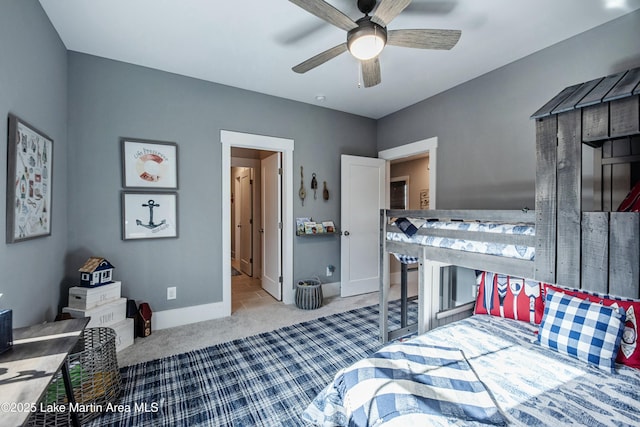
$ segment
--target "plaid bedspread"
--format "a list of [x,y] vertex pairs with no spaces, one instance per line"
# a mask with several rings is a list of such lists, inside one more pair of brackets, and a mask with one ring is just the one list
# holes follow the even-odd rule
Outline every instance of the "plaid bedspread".
[[335,376],[334,382],[325,388],[308,407],[303,416],[306,420],[318,425],[328,426],[341,425],[365,426],[426,425],[478,425],[482,424],[505,425],[506,421],[468,363],[462,351],[454,348],[421,345],[417,343],[406,342],[401,344],[392,344],[373,354],[370,358],[364,359],[341,371]]

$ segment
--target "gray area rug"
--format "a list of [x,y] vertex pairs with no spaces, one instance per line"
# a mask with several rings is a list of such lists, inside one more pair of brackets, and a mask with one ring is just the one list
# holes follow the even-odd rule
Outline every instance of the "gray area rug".
[[[119,410],[109,411],[86,425],[95,426],[304,426],[300,415],[315,396],[333,377],[338,370],[374,352],[381,347],[378,338],[378,306],[374,305],[309,321],[253,336],[194,351],[122,368],[123,392]],[[399,318],[399,303],[390,303],[391,318]],[[411,304],[409,322],[415,322],[417,315],[416,304]],[[392,327],[398,327],[397,323],[391,322]]]

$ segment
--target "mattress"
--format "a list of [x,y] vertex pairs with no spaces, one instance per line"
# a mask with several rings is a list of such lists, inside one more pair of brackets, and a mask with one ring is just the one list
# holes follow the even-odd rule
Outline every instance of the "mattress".
[[[391,241],[463,251],[526,260],[533,260],[535,256],[535,247],[509,244],[484,242],[480,240],[468,240],[407,233],[408,232],[386,232],[386,239]],[[417,228],[447,230],[474,231],[481,233],[494,233],[512,235],[535,235],[535,228],[533,224],[524,223],[512,224],[507,224],[495,222],[447,221],[429,221],[414,219],[409,219]],[[400,261],[406,263],[417,262],[417,258],[395,255]]]
[[[480,381],[489,392],[500,412],[510,425],[529,426],[581,425],[598,426],[627,426],[640,425],[640,371],[623,365],[617,365],[615,374],[611,374],[582,362],[538,345],[536,338],[537,326],[523,322],[483,315],[477,315],[440,327],[406,342],[412,345],[455,347],[461,351]],[[342,385],[334,382],[328,385],[318,396],[305,412],[304,417],[316,425],[347,425],[350,421],[345,409],[349,402],[342,401]],[[458,420],[449,418],[448,425],[468,425]],[[371,419],[369,425],[387,425]]]

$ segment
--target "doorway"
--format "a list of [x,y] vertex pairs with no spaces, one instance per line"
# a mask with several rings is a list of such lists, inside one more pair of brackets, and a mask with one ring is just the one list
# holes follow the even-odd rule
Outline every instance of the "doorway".
[[[379,290],[379,280],[388,281],[389,278],[379,278],[380,260],[378,249],[380,236],[378,232],[371,234],[370,231],[379,229],[379,220],[378,209],[390,207],[390,193],[391,161],[420,156],[428,156],[429,161],[428,174],[428,186],[421,196],[414,197],[414,199],[428,204],[429,209],[435,209],[437,137],[430,138],[379,152],[377,159],[343,155],[341,170],[341,222],[343,233],[341,240],[341,296],[354,295],[361,292],[370,292]],[[373,239],[363,244],[361,239],[355,244],[357,256],[351,257],[350,246],[354,236],[352,217],[359,217],[355,224],[369,224],[358,231]],[[344,291],[345,283],[350,285],[351,271],[363,273],[356,277],[367,287],[352,287],[346,294]],[[361,216],[353,215],[353,207],[365,207],[367,212],[375,211],[374,219],[365,213]],[[376,201],[373,207],[360,199],[354,204],[351,195],[354,194],[363,195],[367,190],[366,202]],[[382,182],[376,191],[382,190],[382,194],[376,196],[371,193],[382,175]],[[375,267],[364,271],[361,266],[371,266]],[[350,167],[351,163],[356,165],[355,170]],[[385,257],[381,262],[389,263]],[[383,172],[378,171],[381,165]],[[375,280],[371,281],[372,276]]]
[[[406,209],[435,209],[436,195],[436,166],[438,138],[434,137],[387,150],[379,152],[379,157],[387,160],[387,195],[386,206],[392,208],[400,208],[403,204]],[[400,284],[400,264],[393,255],[389,255],[390,275],[389,279],[391,284]],[[408,288],[409,296],[418,295],[418,281],[417,272],[411,270],[408,274]]]
[[[261,164],[260,153],[265,156],[267,152],[278,153],[281,159],[282,182],[280,199],[282,212],[280,221],[281,249],[278,254],[280,269],[278,277],[278,285],[281,290],[281,299],[286,304],[292,304],[294,300],[294,292],[292,283],[293,269],[293,200],[291,196],[293,185],[293,140],[260,135],[221,130],[222,154],[222,185],[221,190],[222,200],[231,200],[234,185],[231,174],[232,158],[232,148],[235,155],[249,159],[240,164],[233,164],[238,167],[251,167],[253,171],[253,214],[252,218],[253,238],[253,276],[263,276],[269,265],[262,265],[263,252],[256,254],[257,247],[261,247],[262,233],[259,224],[261,216],[256,214],[256,206],[260,206],[260,201],[255,199],[261,193],[260,186],[255,183],[260,179],[261,171]],[[232,227],[232,210],[229,204],[222,203],[222,280],[223,303],[229,316],[232,311],[232,283],[231,279],[232,267],[232,235],[237,234]],[[238,256],[237,240],[234,244],[234,256]],[[253,163],[247,161],[252,159]]]
[[281,226],[282,222],[281,177],[281,153],[267,150],[244,149],[232,147],[231,152],[231,220],[231,251],[232,273],[232,285],[235,293],[235,284],[240,281],[238,275],[245,275],[259,280],[260,286],[266,293],[279,302],[282,298],[281,282],[282,270],[282,239]]
[[[389,187],[390,209],[399,209],[422,210],[429,209],[429,155],[425,153],[398,159],[390,160],[390,172]],[[418,285],[417,264],[408,266],[407,278],[408,282],[408,296],[412,297],[418,295]],[[390,282],[391,286],[400,284],[401,276],[401,264],[394,256],[390,256]]]

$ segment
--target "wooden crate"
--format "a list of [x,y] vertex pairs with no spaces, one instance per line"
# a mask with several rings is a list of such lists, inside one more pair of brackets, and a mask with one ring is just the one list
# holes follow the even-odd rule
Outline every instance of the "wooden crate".
[[109,327],[121,321],[126,318],[126,298],[120,298],[112,302],[100,305],[91,309],[85,310],[66,307],[61,310],[65,313],[69,313],[73,318],[79,318],[90,317],[91,319],[87,326],[88,328],[95,327]]
[[108,284],[91,288],[77,286],[69,289],[69,298],[68,307],[71,308],[83,310],[89,310],[103,304],[115,301],[121,297],[121,282],[118,281]]
[[115,345],[116,343],[116,351],[118,352],[129,346],[133,344],[134,340],[134,318],[127,318],[111,326],[115,330],[116,334]]

